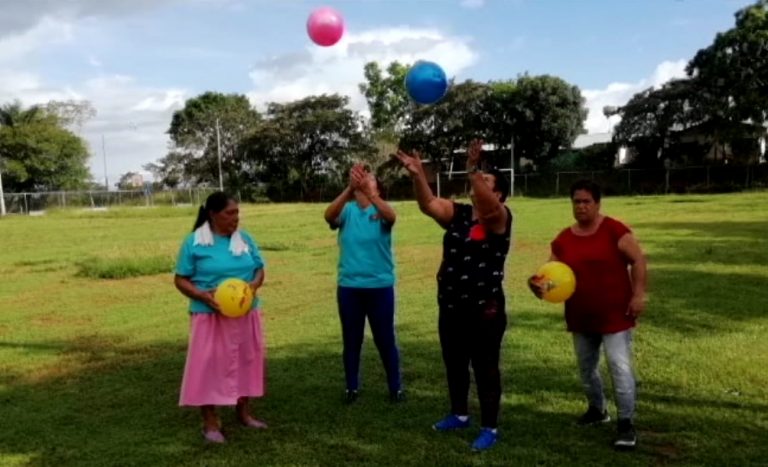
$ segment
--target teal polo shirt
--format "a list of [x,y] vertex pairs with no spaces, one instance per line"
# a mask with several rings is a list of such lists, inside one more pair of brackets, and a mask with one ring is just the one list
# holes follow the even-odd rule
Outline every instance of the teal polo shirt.
[[[256,271],[263,268],[265,264],[257,245],[249,234],[241,230],[240,234],[248,246],[249,251],[239,256],[235,256],[229,251],[230,237],[222,236],[214,234],[214,244],[208,246],[194,245],[194,233],[187,235],[179,251],[175,272],[179,276],[187,277],[199,289],[205,291],[214,289],[227,278],[238,278],[250,283],[255,277]],[[214,313],[213,309],[203,302],[191,298],[189,311],[193,313]],[[258,308],[260,304],[257,296],[251,308]]]
[[338,237],[338,243],[340,251],[338,266],[338,285],[343,287],[364,288],[379,288],[390,287],[394,285],[394,263],[392,249],[392,225],[380,217],[378,209],[372,204],[363,210],[356,201],[351,201],[345,204],[337,221],[339,230]]

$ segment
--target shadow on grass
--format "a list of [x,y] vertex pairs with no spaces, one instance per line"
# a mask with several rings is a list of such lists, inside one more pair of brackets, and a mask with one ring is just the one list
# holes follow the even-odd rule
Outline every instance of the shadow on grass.
[[[721,432],[740,439],[740,460],[759,462],[767,457],[763,434],[747,421],[748,414],[765,407],[722,405],[720,401],[666,395],[664,386],[655,385],[647,414],[640,423],[647,426],[648,439],[635,454],[614,453],[608,446],[614,425],[586,430],[573,427],[574,415],[583,408],[574,368],[569,364],[541,363],[524,354],[504,356],[505,393],[501,427],[502,441],[493,451],[477,456],[467,450],[478,426],[461,433],[437,434],[428,427],[448,410],[439,349],[434,341],[404,339],[402,346],[408,402],[394,405],[389,402],[379,359],[369,344],[365,348],[363,367],[363,388],[358,403],[348,406],[341,405],[342,371],[335,344],[286,346],[270,349],[268,397],[254,404],[255,413],[271,424],[267,431],[250,431],[236,426],[231,409],[220,411],[230,443],[224,446],[206,446],[201,443],[197,411],[176,407],[185,348],[182,342],[136,345],[97,336],[86,336],[74,342],[0,342],[0,347],[19,352],[51,352],[77,371],[53,367],[49,376],[23,377],[5,381],[7,389],[0,393],[0,415],[6,428],[0,432],[0,459],[23,459],[31,465],[414,465],[566,465],[644,465],[677,460],[699,464],[724,465],[729,461],[728,446],[718,440]],[[709,408],[696,412],[694,424],[678,418],[673,426],[665,422],[665,411],[687,404]],[[471,394],[471,411],[477,415],[475,397]],[[675,432],[679,424],[689,427],[686,433]]]
[[766,308],[768,301],[768,282],[764,276],[748,274],[704,272],[686,269],[682,268],[659,269],[651,271],[649,288],[653,297],[659,297],[658,300],[652,299],[648,306],[648,310],[642,319],[652,325],[686,334],[729,332],[735,331],[755,320],[764,320],[768,315]]
[[765,233],[768,228],[768,222],[764,221],[726,221],[715,222],[696,222],[692,221],[686,222],[641,222],[632,224],[633,227],[666,230],[676,230],[695,231],[702,234],[713,236],[744,237],[754,239],[763,239]]
[[[651,264],[655,262],[678,264],[714,263],[728,265],[768,265],[768,221],[741,222],[724,221],[722,222],[669,222],[639,223],[632,226],[637,230],[646,231],[640,234],[640,242],[650,250],[648,257]],[[661,234],[657,236],[653,230]],[[654,249],[661,250],[654,253]]]

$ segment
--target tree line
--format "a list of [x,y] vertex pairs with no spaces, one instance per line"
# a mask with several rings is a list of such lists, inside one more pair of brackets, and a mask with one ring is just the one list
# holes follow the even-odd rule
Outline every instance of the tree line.
[[[349,97],[336,94],[312,96],[286,103],[270,103],[260,112],[244,95],[206,92],[187,100],[184,107],[173,114],[168,130],[172,148],[163,158],[142,167],[154,174],[156,188],[177,188],[202,185],[219,186],[219,153],[224,186],[246,199],[265,197],[276,200],[311,200],[329,196],[342,183],[353,160],[365,160],[390,182],[401,176],[389,159],[397,147],[420,150],[434,165],[446,165],[472,137],[481,137],[497,152],[513,155],[516,170],[599,169],[613,167],[617,146],[632,148],[631,164],[637,167],[656,167],[669,162],[698,163],[706,153],[725,154],[725,147],[754,144],[764,134],[768,113],[768,0],[759,0],[735,13],[735,26],[717,35],[709,46],[698,51],[688,64],[686,77],[637,93],[622,107],[605,109],[606,116],[620,115],[611,143],[582,150],[570,149],[576,137],[584,132],[583,123],[588,112],[580,88],[556,76],[523,74],[514,78],[485,82],[453,81],[446,97],[435,105],[421,106],[409,101],[403,83],[409,64],[393,62],[383,66],[373,61],[365,65],[360,91],[368,103],[368,116],[349,109]],[[38,191],[86,188],[91,183],[87,168],[88,149],[75,130],[96,113],[88,102],[68,101],[27,107],[15,102],[0,107],[0,172],[5,191]],[[693,128],[705,137],[685,145],[678,135]]]

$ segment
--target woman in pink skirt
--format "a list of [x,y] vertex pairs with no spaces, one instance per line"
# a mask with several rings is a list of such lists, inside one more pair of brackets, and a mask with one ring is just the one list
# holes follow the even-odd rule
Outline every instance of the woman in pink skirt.
[[200,407],[203,419],[203,436],[207,442],[225,443],[215,406],[236,406],[237,420],[244,426],[257,429],[266,428],[266,424],[251,415],[248,405],[249,398],[263,396],[265,376],[264,372],[265,350],[259,302],[258,298],[254,299],[251,312],[239,318],[230,318],[221,314],[214,298],[214,290],[224,279],[237,278],[248,281],[255,293],[264,282],[264,263],[257,246],[250,234],[238,229],[239,215],[239,204],[225,193],[215,192],[207,198],[205,206],[201,206],[192,233],[185,238],[180,250],[176,267],[175,286],[190,299],[190,337],[180,396],[180,406]]

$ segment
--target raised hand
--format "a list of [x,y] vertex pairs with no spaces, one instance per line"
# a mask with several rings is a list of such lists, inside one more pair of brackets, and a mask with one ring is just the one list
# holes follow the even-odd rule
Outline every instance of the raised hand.
[[359,189],[360,182],[361,180],[360,173],[364,171],[362,164],[356,163],[350,168],[349,175],[349,186],[353,189]]
[[470,141],[467,150],[467,167],[474,167],[479,166],[481,160],[482,148],[484,142],[480,139],[474,139]]
[[423,174],[423,168],[419,152],[414,152],[409,154],[401,150],[398,150],[397,154],[393,156],[398,159],[403,166],[409,173],[412,176]]
[[361,164],[357,164],[350,170],[350,176],[353,181],[353,187],[367,197],[371,197],[373,194],[373,188],[370,181],[371,176],[364,168]]

